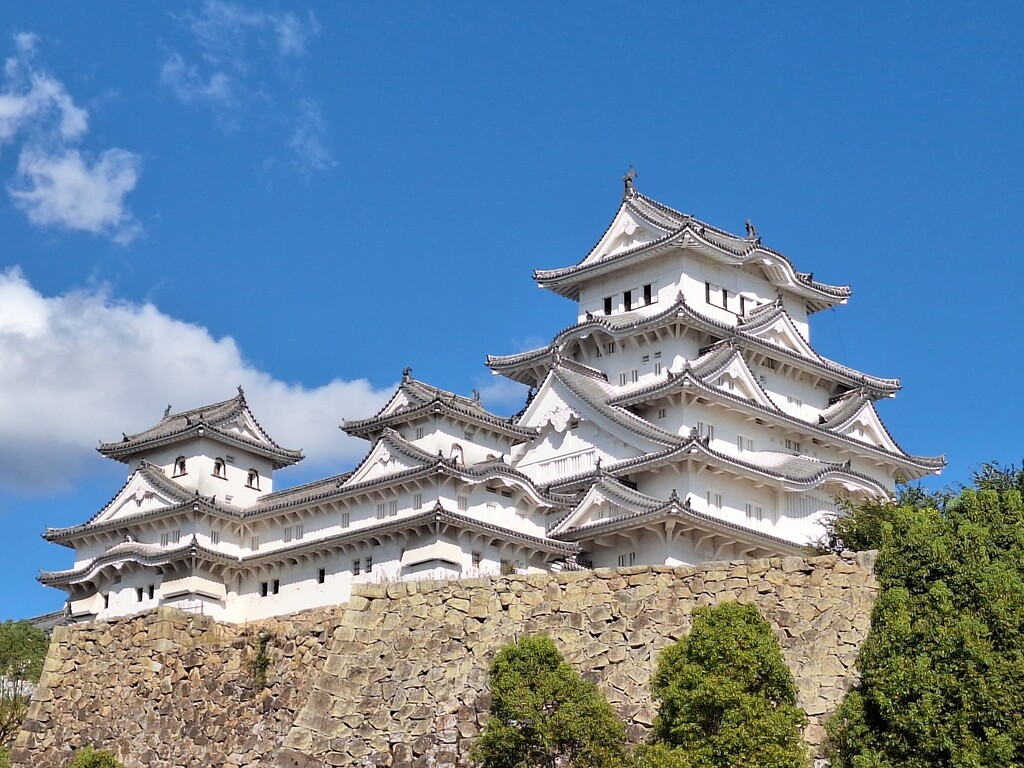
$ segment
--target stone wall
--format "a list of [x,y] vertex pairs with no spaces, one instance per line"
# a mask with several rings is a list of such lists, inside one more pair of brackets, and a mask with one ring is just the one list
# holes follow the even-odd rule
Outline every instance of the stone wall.
[[[73,748],[89,743],[115,751],[129,768],[378,766],[448,768],[469,765],[468,752],[488,709],[487,667],[500,646],[528,632],[551,634],[567,659],[600,686],[638,740],[646,734],[655,713],[647,685],[659,650],[688,632],[693,607],[732,599],[755,603],[774,628],[799,687],[799,704],[809,713],[808,742],[818,746],[823,736],[822,722],[853,682],[856,651],[866,634],[876,591],[870,554],[712,563],[690,568],[647,567],[443,582],[409,582],[358,586],[349,604],[334,611],[312,611],[243,627],[219,626],[205,619],[164,610],[119,622],[70,628],[55,635],[39,691],[17,743],[16,761],[35,768],[62,767]],[[268,687],[257,691],[249,668],[261,633],[270,633]]]
[[[329,641],[343,613],[343,607],[314,610],[244,626],[220,625],[206,617],[165,608],[123,620],[56,628],[40,684],[13,752],[14,763],[29,768],[63,768],[78,747],[90,745],[114,752],[129,768],[238,768],[263,764],[266,756],[280,746],[299,709],[306,703],[315,672],[325,665]],[[260,687],[253,661],[258,659],[261,636],[266,638],[266,687]]]

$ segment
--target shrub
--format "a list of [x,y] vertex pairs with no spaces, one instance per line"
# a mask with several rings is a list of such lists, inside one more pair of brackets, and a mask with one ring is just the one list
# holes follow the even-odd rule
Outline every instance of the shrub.
[[637,751],[639,765],[662,768],[803,768],[808,765],[808,750],[800,734],[807,721],[805,713],[795,705],[796,688],[790,670],[785,666],[775,634],[754,605],[728,603],[695,609],[691,633],[661,653],[651,687],[660,707],[652,735],[656,748]]
[[110,752],[95,750],[92,746],[88,746],[76,752],[73,759],[68,768],[125,768]]
[[593,683],[586,681],[564,660],[551,639],[545,636],[528,636],[504,647],[497,655],[490,669],[491,706],[489,719],[473,750],[473,758],[486,768],[620,768],[627,759],[625,729],[606,700],[600,695]]

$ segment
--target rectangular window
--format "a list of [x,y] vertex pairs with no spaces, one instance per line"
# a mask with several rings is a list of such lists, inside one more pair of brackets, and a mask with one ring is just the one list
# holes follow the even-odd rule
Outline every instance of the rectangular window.
[[760,505],[752,503],[746,503],[745,508],[746,515],[748,520],[754,522],[761,522],[764,518],[763,507]]
[[654,365],[654,374],[658,376],[660,376],[662,372],[662,363],[657,361]]
[[293,537],[293,528],[290,526],[284,528],[284,534],[283,539],[285,543],[290,542]]
[[386,512],[386,507],[384,502],[376,504],[376,519],[384,519]]
[[638,382],[639,374],[638,369],[632,369],[631,374],[631,382],[634,383]]
[[348,528],[350,525],[350,512],[346,511],[341,513],[340,524],[342,528]]
[[294,526],[294,538],[297,540],[304,538],[304,524],[299,523]]
[[467,511],[469,504],[468,505],[469,500],[468,497],[459,495],[457,498],[457,506],[459,511]]
[[396,516],[398,513],[398,499],[389,501],[389,505],[388,512],[389,516]]
[[653,297],[652,284],[645,284],[643,287],[643,300],[645,305],[649,305],[653,303]]
[[650,362],[650,355],[643,355],[642,358],[642,363],[646,364]]
[[636,557],[635,552],[631,552],[627,553],[618,555],[618,563],[619,567],[626,567],[634,565]]
[[767,358],[763,361],[762,366],[770,370],[778,370],[778,361],[770,358]]
[[795,397],[796,396],[787,395],[787,400],[789,404],[798,407],[802,407],[803,403],[802,399]]
[[799,452],[801,451],[801,444],[799,441],[788,439],[785,440],[785,445],[788,450]]
[[367,556],[365,560],[366,566],[366,573],[371,573],[373,566],[373,559],[371,556]]
[[254,551],[258,550],[260,545],[260,538],[257,534],[250,537],[250,549]]
[[728,290],[709,282],[706,282],[706,304],[723,308],[728,308]]
[[721,511],[723,504],[722,493],[715,490],[709,489],[707,491],[707,506],[709,510],[716,511]]
[[138,602],[142,602],[143,600],[144,591],[142,587],[138,587],[140,588],[136,588],[137,603]]
[[471,556],[472,558],[472,567],[480,567],[482,559],[482,554],[478,551],[473,551]]
[[632,290],[628,290],[623,293],[624,310],[629,312],[632,308]]
[[104,607],[105,609],[109,608],[109,594],[104,594],[103,597],[103,601]]
[[422,493],[416,493],[413,497],[413,508],[418,509],[422,507],[423,503]]
[[211,544],[215,545],[219,544],[220,540],[220,532],[215,530],[216,531],[211,531],[210,536]]
[[763,374],[758,374],[758,381],[761,387],[766,389],[767,385],[767,377]]
[[424,437],[425,431],[424,427],[417,427],[415,431],[415,439],[421,439]]
[[737,448],[739,452],[753,452],[753,439],[740,435],[737,435]]
[[326,569],[321,567],[318,571],[317,580],[319,584],[324,584],[326,576]]
[[268,596],[269,586],[268,582],[262,582],[260,586],[260,594],[262,598]]
[[614,341],[604,343],[604,350],[605,354],[609,355],[614,354],[616,350],[615,347],[616,346]]
[[621,372],[619,378],[620,386],[626,386],[628,379],[627,372]]
[[659,419],[663,419],[666,417],[667,413],[667,409],[663,408],[659,408],[657,413]]
[[611,315],[613,311],[613,297],[605,297],[603,303],[604,315]]
[[161,546],[168,546],[169,542],[169,533],[161,533],[160,542]]
[[352,567],[352,572],[354,576],[360,575],[361,571],[361,559],[354,559]]
[[697,434],[702,437],[707,437],[709,441],[714,439],[714,425],[698,421],[697,424]]
[[150,600],[154,599],[155,593],[155,586],[151,584],[151,585],[148,586],[148,596]]

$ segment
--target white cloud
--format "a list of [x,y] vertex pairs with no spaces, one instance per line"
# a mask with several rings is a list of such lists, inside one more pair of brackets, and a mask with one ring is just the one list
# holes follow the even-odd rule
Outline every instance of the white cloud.
[[[189,34],[195,51],[188,57],[177,51],[170,51],[161,66],[160,82],[183,104],[204,106],[211,110],[217,124],[227,133],[233,133],[244,124],[271,125],[275,131],[284,131],[280,139],[292,153],[294,168],[305,177],[336,165],[329,143],[329,131],[318,102],[304,91],[298,61],[305,56],[308,41],[319,34],[321,28],[311,11],[304,18],[292,13],[274,13],[251,10],[240,4],[216,0],[206,0],[198,13],[174,17]],[[275,98],[276,92],[300,93],[298,100]],[[294,109],[282,105],[294,102]]]
[[141,157],[126,150],[115,148],[104,150],[92,161],[74,146],[85,139],[88,129],[88,111],[75,105],[64,85],[36,65],[37,37],[29,32],[14,35],[16,53],[5,61],[0,89],[0,144],[21,142],[16,177],[7,184],[7,190],[14,203],[35,226],[81,231],[111,237],[116,243],[127,244],[141,232],[141,228],[128,209],[125,198],[138,182],[141,170]]
[[18,208],[25,212],[31,222],[39,226],[51,226],[110,236],[116,243],[127,244],[141,232],[141,228],[128,211],[124,197],[136,186],[141,170],[141,159],[136,155],[121,149],[106,150],[92,163],[76,149],[68,149],[60,153],[48,154],[36,148],[26,147],[20,155],[15,180],[8,185],[8,191]]
[[317,103],[311,99],[303,99],[300,104],[299,115],[295,122],[295,128],[288,146],[294,151],[296,168],[302,175],[308,175],[312,172],[326,170],[336,164],[327,141],[327,127]]
[[121,431],[136,432],[157,422],[168,402],[182,410],[233,396],[235,385],[242,384],[255,414],[275,440],[286,447],[303,449],[308,458],[302,464],[323,474],[340,471],[363,455],[367,444],[346,436],[337,428],[343,418],[356,418],[375,414],[393,390],[378,390],[365,380],[335,380],[315,388],[283,382],[247,363],[232,338],[213,338],[205,328],[173,319],[151,304],[140,305],[116,301],[103,291],[84,290],[53,297],[43,296],[15,269],[0,273],[0,390],[0,486],[38,492],[72,485],[89,467],[98,440],[117,440]]

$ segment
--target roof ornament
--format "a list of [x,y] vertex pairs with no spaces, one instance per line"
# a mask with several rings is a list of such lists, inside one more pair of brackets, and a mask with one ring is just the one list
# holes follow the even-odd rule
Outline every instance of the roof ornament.
[[622,178],[624,185],[623,201],[631,197],[635,194],[635,190],[633,182],[638,175],[634,167],[631,165],[626,173]]
[[243,389],[242,385],[237,385],[237,389],[238,397],[244,399],[245,397],[244,389]]
[[526,404],[527,406],[531,403],[538,393],[538,389],[534,386],[529,389],[527,393],[526,400]]
[[172,404],[168,404],[165,409],[163,414],[163,418],[166,419],[170,414],[172,408]]
[[122,442],[129,442],[129,437],[125,434],[127,433],[122,432]]
[[594,317],[591,311],[587,310],[585,316],[586,321],[593,321]]
[[403,370],[402,378],[403,376],[403,382],[407,382],[411,379],[412,367],[406,366]]
[[677,492],[677,491],[674,487],[671,491],[669,498],[669,501],[678,502],[679,498]]
[[476,388],[471,389],[472,399],[475,404],[479,404],[481,401],[481,392]]
[[756,227],[749,218],[745,222],[746,239],[757,242],[761,241]]

